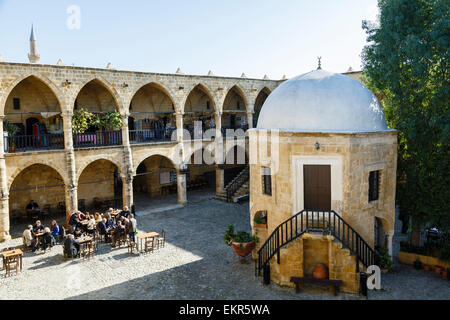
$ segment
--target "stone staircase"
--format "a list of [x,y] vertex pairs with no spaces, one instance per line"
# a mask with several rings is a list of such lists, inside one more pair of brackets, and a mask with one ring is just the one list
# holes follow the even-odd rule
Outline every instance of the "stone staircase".
[[226,186],[222,192],[216,194],[216,199],[225,202],[237,202],[239,198],[244,197],[249,195],[249,168],[248,166],[243,170]]

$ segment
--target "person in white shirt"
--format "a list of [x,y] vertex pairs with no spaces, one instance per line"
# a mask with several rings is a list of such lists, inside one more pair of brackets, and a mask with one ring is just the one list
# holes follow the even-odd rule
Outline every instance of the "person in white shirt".
[[96,221],[94,215],[90,215],[89,218],[87,225],[87,230],[88,234],[92,235],[94,233],[95,229]]
[[26,248],[33,247],[34,247],[36,241],[35,240],[33,237],[32,233],[33,227],[32,225],[29,225],[25,231],[23,233],[22,240],[23,238],[23,243]]

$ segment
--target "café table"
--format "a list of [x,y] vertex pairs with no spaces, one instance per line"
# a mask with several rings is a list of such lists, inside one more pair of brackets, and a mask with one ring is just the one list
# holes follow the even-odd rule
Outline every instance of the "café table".
[[23,254],[22,250],[18,249],[13,249],[15,250],[6,251],[2,252],[3,261],[4,267],[7,273],[9,274],[9,268],[7,268],[7,267],[13,259],[18,259],[18,262],[20,267],[20,271],[22,271],[23,263]]
[[[154,238],[159,236],[159,233],[155,232],[150,232],[148,233],[138,234],[137,237],[137,250],[138,252],[142,252],[143,247],[142,242],[144,239],[144,243],[150,238]],[[153,245],[154,247],[154,243],[153,241]]]
[[75,240],[75,242],[79,245],[79,249],[80,255],[81,257],[81,253],[85,253],[82,258],[86,258],[86,252],[88,256],[93,255],[94,255],[93,244],[93,238],[88,236],[86,236]]

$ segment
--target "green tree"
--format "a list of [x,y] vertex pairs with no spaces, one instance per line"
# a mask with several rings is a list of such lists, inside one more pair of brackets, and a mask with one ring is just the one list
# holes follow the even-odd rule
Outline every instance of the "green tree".
[[413,227],[416,231],[428,223],[444,231],[449,231],[450,219],[449,139],[450,135],[449,86],[450,4],[450,0],[379,0],[380,15],[378,23],[363,22],[363,28],[367,34],[368,45],[364,48],[362,56],[363,60],[365,84],[381,98],[389,126],[399,131],[398,173],[397,196],[402,216],[413,217]]

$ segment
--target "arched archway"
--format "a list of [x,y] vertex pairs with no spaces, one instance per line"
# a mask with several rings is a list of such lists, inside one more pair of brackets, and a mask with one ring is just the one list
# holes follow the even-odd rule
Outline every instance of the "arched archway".
[[243,146],[236,145],[228,150],[226,150],[225,160],[224,165],[224,185],[226,186],[241,172],[248,166],[249,160],[247,152]]
[[257,126],[259,115],[261,111],[263,105],[270,94],[271,93],[269,89],[266,87],[264,87],[259,93],[255,101],[254,110],[253,123],[253,127],[256,128]]
[[152,155],[141,162],[137,168],[133,183],[133,196],[136,207],[139,211],[147,211],[158,210],[165,207],[175,205],[177,204],[177,171],[173,162],[167,157],[160,155]]
[[230,89],[225,98],[222,111],[223,111],[222,118],[222,129],[224,136],[226,129],[242,129],[247,130],[249,126],[247,120],[247,103],[243,91],[236,85]]
[[[74,114],[83,109],[93,114],[96,119],[106,119],[108,113],[115,111],[120,112],[119,104],[116,96],[111,89],[101,80],[95,78],[84,85],[76,97],[74,104]],[[74,133],[74,147],[79,148],[101,146],[122,145],[122,132],[120,127],[113,127],[110,120],[106,120],[106,125],[104,121],[99,121],[91,122],[86,131]]]
[[[192,89],[187,98],[184,107],[184,129],[190,133],[190,138],[194,139],[202,137],[204,131],[215,128],[215,120],[214,115],[216,108],[213,97],[207,88],[203,84],[199,84]],[[195,127],[196,121],[199,125],[197,131],[195,131]],[[185,137],[186,140],[189,137]]]
[[8,137],[5,140],[5,152],[23,152],[44,149],[64,149],[63,120],[61,116],[61,107],[59,99],[49,85],[36,76],[29,76],[18,83],[11,91],[8,96],[4,107],[5,117],[4,131],[8,133]]
[[213,154],[208,148],[203,148],[193,152],[187,164],[187,175],[186,179],[187,199],[196,201],[205,198],[213,198],[216,191],[216,167]]
[[118,209],[122,207],[123,199],[123,181],[119,167],[111,161],[104,159],[99,159],[92,162],[85,167],[81,173],[78,180],[78,208],[80,211],[93,210],[107,210],[110,206]]
[[134,144],[139,143],[146,143],[156,141],[171,141],[173,132],[176,130],[176,122],[174,102],[167,90],[159,84],[153,82],[143,86],[136,92],[131,101],[129,108],[130,112],[129,125],[130,143]]
[[[14,179],[10,187],[9,194],[9,205],[12,234],[21,233],[26,225],[37,219],[41,219],[47,226],[52,218],[65,218],[65,183],[61,174],[55,169],[47,165],[41,164],[33,164],[22,170]],[[41,213],[27,211],[26,208],[30,201],[33,200],[38,204]]]

